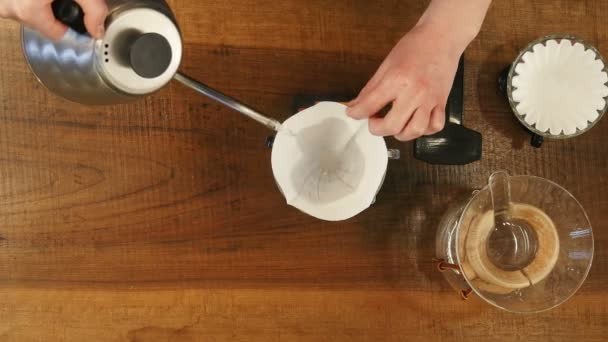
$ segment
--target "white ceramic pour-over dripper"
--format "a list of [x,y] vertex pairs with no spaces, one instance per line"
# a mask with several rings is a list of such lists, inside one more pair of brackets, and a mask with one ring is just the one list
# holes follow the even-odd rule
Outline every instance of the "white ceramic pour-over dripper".
[[282,126],[276,137],[272,153],[272,168],[276,181],[288,204],[312,216],[323,220],[334,221],[346,220],[362,212],[372,204],[384,180],[388,164],[388,159],[395,156],[387,147],[383,138],[370,134],[366,120],[353,120],[346,115],[346,105],[333,102],[321,102],[289,118]]
[[[453,206],[444,216],[437,231],[436,250],[439,266],[448,282],[465,296],[474,293],[489,303],[502,309],[514,312],[537,312],[550,309],[564,302],[576,292],[586,279],[593,257],[593,234],[585,211],[571,194],[557,184],[542,178],[530,176],[508,176],[503,172],[490,178],[494,183],[477,192],[464,204]],[[503,237],[508,237],[502,246],[501,251],[510,251],[506,258],[501,258],[501,253],[495,253],[501,243],[500,239],[492,236],[506,228],[495,226],[495,214],[493,209],[492,186],[497,193],[495,200],[503,211],[498,213],[500,225],[521,221],[533,228],[533,233],[507,230]],[[513,249],[513,241],[521,242],[527,240],[532,257],[525,257],[526,253]],[[500,188],[508,185],[511,191],[501,192]],[[508,208],[505,203],[510,203]]]
[[383,137],[373,136],[367,128],[367,120],[357,121],[346,116],[346,105],[333,102],[321,102],[292,116],[283,124],[256,111],[248,106],[180,73],[175,76],[176,80],[206,96],[225,105],[277,132],[272,151],[272,169],[277,184],[288,204],[312,216],[323,220],[334,221],[346,220],[362,212],[372,204],[383,183],[387,168],[388,159],[400,159],[399,150],[388,150]]

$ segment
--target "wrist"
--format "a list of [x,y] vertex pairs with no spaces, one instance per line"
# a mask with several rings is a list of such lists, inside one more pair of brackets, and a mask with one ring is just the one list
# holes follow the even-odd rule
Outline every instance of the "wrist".
[[450,25],[445,25],[447,24],[431,21],[421,21],[415,26],[414,30],[421,32],[431,41],[439,47],[442,47],[444,51],[448,52],[456,56],[460,56],[479,32],[475,30],[463,29],[455,29]]
[[476,37],[480,31],[491,0],[470,0],[466,1],[448,0],[432,0],[429,6],[418,22],[415,28],[426,31],[450,45],[463,51]]

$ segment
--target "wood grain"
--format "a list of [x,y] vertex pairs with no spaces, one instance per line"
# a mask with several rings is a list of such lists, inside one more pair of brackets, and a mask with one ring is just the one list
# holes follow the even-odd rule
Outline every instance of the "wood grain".
[[[506,101],[496,92],[496,76],[528,42],[545,34],[564,32],[578,35],[608,55],[608,31],[605,27],[608,4],[602,1],[548,1],[503,0],[494,2],[483,31],[466,52],[466,125],[484,134],[484,160],[464,167],[429,166],[412,159],[410,143],[389,142],[402,150],[403,160],[390,163],[388,177],[375,205],[357,218],[341,223],[320,222],[286,206],[275,186],[270,167],[270,151],[263,145],[268,131],[174,82],[153,96],[125,106],[85,107],[64,101],[45,91],[30,73],[21,55],[18,24],[0,21],[0,341],[190,341],[255,340],[348,341],[456,340],[601,341],[608,340],[608,252],[608,188],[605,172],[608,166],[608,121],[604,120],[587,134],[572,140],[550,142],[537,151],[528,145],[528,137],[513,117]],[[356,95],[396,41],[416,22],[427,2],[410,0],[215,1],[171,0],[185,39],[183,71],[282,120],[292,114],[294,98],[299,95]],[[483,185],[491,171],[504,168],[514,173],[544,176],[568,188],[586,208],[595,231],[596,258],[588,280],[576,297],[554,311],[535,315],[514,315],[495,309],[475,298],[463,304],[433,268],[434,235],[438,219],[452,201]]]

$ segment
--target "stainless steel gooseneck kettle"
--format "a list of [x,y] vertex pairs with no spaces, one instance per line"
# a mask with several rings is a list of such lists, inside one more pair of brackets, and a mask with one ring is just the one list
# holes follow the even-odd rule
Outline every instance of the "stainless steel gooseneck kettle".
[[280,123],[257,112],[245,105],[178,72],[182,57],[182,39],[180,30],[172,11],[164,0],[108,0],[109,13],[105,22],[105,37],[97,41],[87,34],[84,25],[84,12],[74,0],[57,0],[51,3],[55,17],[69,27],[68,31],[60,41],[52,41],[36,31],[26,27],[22,27],[22,44],[25,57],[32,71],[41,83],[54,93],[69,100],[88,105],[107,105],[124,103],[155,92],[174,79],[195,90],[275,130],[280,127]]
[[168,5],[163,0],[108,1],[109,13],[105,23],[106,33],[103,40],[95,40],[87,34],[84,28],[84,13],[78,4],[74,1],[59,0],[52,3],[55,16],[70,28],[62,40],[55,42],[24,26],[22,32],[22,41],[24,54],[33,72],[49,90],[67,99],[84,104],[113,104],[126,102],[139,96],[149,94],[160,89],[172,79],[180,64],[182,55],[182,40],[178,26]]

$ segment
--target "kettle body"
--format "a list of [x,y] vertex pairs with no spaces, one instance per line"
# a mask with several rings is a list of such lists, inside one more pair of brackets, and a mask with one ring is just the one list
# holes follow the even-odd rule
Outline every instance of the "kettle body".
[[[56,17],[70,27],[61,41],[52,41],[36,31],[22,26],[22,44],[23,52],[32,72],[43,85],[54,93],[66,99],[86,105],[106,105],[124,103],[155,92],[171,81],[178,70],[182,56],[182,42],[181,33],[172,11],[164,0],[108,0],[109,13],[105,22],[105,34],[103,39],[96,40],[82,30],[84,14],[80,8],[74,1],[54,1],[53,6]],[[60,10],[56,5],[70,6],[71,17],[63,18],[56,10]]]

